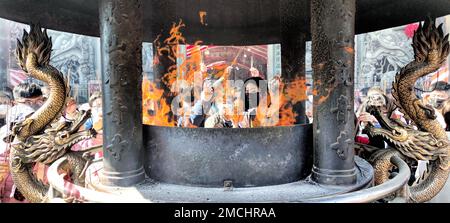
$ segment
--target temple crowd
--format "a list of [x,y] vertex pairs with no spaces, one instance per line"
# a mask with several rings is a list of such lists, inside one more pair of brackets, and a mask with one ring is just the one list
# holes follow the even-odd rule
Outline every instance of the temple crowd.
[[[356,96],[355,99],[356,109],[355,113],[357,118],[356,121],[357,134],[354,140],[358,143],[367,144],[383,149],[389,146],[387,141],[380,136],[376,136],[372,137],[364,133],[363,128],[370,123],[372,125],[376,128],[381,128],[379,121],[370,113],[368,107],[371,106],[377,106],[383,114],[392,120],[396,120],[407,125],[412,124],[404,116],[394,104],[394,98],[393,98],[390,90],[384,91],[379,87],[370,87],[372,88],[365,89],[355,92]],[[437,81],[428,92],[421,89],[416,89],[416,96],[421,100],[423,104],[429,106],[433,109],[436,116],[436,119],[444,129],[448,132],[450,131],[450,86],[447,82],[441,81]],[[427,162],[418,160],[417,166],[413,168],[411,182],[418,177],[425,171]]]
[[[13,125],[24,120],[44,104],[48,97],[48,91],[46,87],[42,87],[33,83],[24,82],[18,85],[13,89],[5,88],[0,91],[0,122],[1,126],[0,131],[0,202],[10,203],[21,202],[27,202],[14,185],[9,169],[9,154],[11,143],[11,133]],[[68,98],[66,101],[66,106],[58,122],[70,122],[75,120],[81,115],[81,111],[91,110],[91,116],[80,129],[80,131],[87,130],[95,130],[97,136],[90,139],[84,140],[71,147],[72,151],[79,151],[91,148],[91,147],[102,144],[102,103],[101,92],[94,92],[90,97],[88,103],[82,104],[78,104],[74,98]],[[34,173],[38,179],[44,183],[48,183],[46,176],[47,166],[39,163],[33,167]],[[101,157],[103,153],[99,152],[94,156]]]
[[[224,96],[225,90],[222,85],[227,75],[217,76],[211,75],[206,67],[202,64],[199,72],[203,72],[200,76],[205,77],[199,87],[185,87],[179,95],[179,104],[185,109],[180,113],[174,112],[177,127],[231,128],[248,128],[266,126],[274,122],[262,123],[259,116],[257,119],[257,110],[263,101],[268,108],[273,102],[270,97],[276,94],[282,81],[278,75],[269,81],[255,68],[250,69],[248,75],[241,86],[235,86],[231,95]],[[10,137],[13,125],[24,120],[45,103],[48,97],[48,92],[46,88],[33,83],[24,82],[18,85],[13,89],[7,88],[0,90],[0,202],[27,202],[15,187],[9,169],[8,163],[10,146],[12,142]],[[407,125],[411,124],[393,103],[393,98],[390,90],[384,91],[378,86],[355,91],[355,105],[356,129],[355,142],[374,146],[380,148],[388,148],[388,144],[382,137],[372,137],[364,133],[363,128],[370,123],[376,128],[381,128],[380,122],[369,112],[369,106],[376,106],[389,118],[394,119]],[[93,130],[97,133],[96,137],[82,141],[72,146],[71,151],[82,151],[102,144],[102,103],[101,92],[95,92],[90,95],[89,103],[79,104],[75,98],[67,98],[65,109],[58,122],[70,122],[76,120],[82,112],[90,110],[92,115],[79,130]],[[434,109],[438,121],[445,130],[450,132],[450,85],[446,82],[439,81],[433,85],[431,91],[415,91],[424,104]],[[34,167],[34,173],[42,182],[46,183],[46,165],[37,163]],[[312,122],[312,96],[311,89],[308,89],[305,117],[308,122]],[[426,161],[419,161],[413,174],[413,178],[419,176],[425,169]],[[235,108],[239,102],[243,107],[243,113],[237,119]],[[280,114],[271,114],[270,109],[263,116],[268,119],[272,119]],[[229,74],[234,68],[230,66],[224,71]],[[196,90],[200,96],[197,100],[194,96]],[[101,151],[95,155],[101,157]],[[147,111],[151,113],[156,111]]]
[[[354,93],[357,95],[355,98],[356,109],[355,113],[357,117],[359,132],[362,137],[357,139],[358,140],[367,141],[361,138],[368,137],[361,134],[363,126],[370,123],[376,127],[381,127],[376,118],[368,112],[368,106],[375,106],[379,107],[381,111],[391,119],[396,119],[406,124],[410,124],[410,120],[406,120],[403,115],[394,104],[394,98],[393,98],[390,90],[384,91],[379,87],[370,87],[372,88],[362,90]],[[437,120],[446,131],[450,131],[450,86],[447,82],[439,81],[433,85],[430,91],[421,91],[417,90],[416,93],[424,105],[428,105],[434,110]],[[387,146],[383,144],[376,146],[381,147]],[[375,139],[370,143],[375,143]]]
[[[270,80],[266,80],[264,76],[255,68],[250,68],[247,76],[242,80],[242,86],[234,79],[234,86],[229,86],[224,83],[227,76],[231,74],[235,68],[231,66],[226,68],[223,75],[215,76],[203,63],[198,71],[200,74],[195,76],[203,77],[202,82],[199,86],[186,86],[182,87],[181,92],[178,96],[182,109],[173,112],[177,120],[176,125],[180,127],[228,128],[247,128],[276,125],[277,121],[280,117],[278,113],[279,109],[276,104],[278,99],[274,97],[280,93],[281,78],[276,76]],[[151,115],[158,111],[148,111]],[[262,109],[267,109],[262,116]],[[193,95],[201,95],[197,99]]]

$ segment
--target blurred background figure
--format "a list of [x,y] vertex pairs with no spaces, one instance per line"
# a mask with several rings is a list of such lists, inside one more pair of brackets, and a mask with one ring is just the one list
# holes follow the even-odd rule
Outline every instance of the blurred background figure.
[[422,100],[425,105],[429,105],[433,108],[435,112],[436,118],[439,122],[443,128],[446,128],[446,124],[444,119],[442,110],[444,102],[449,99],[450,92],[449,91],[450,87],[446,82],[442,81],[439,81],[434,84],[432,88],[433,90],[430,92],[426,92],[422,94]]
[[443,103],[441,112],[445,122],[445,126],[446,124],[445,130],[448,132],[450,132],[450,99],[448,99]]
[[0,127],[6,124],[6,117],[9,111],[13,105],[13,101],[14,99],[12,90],[8,87],[4,87],[0,92]]
[[[93,147],[103,145],[103,131],[102,120],[103,116],[102,109],[102,96],[101,92],[94,92],[89,99],[89,106],[83,105],[84,109],[91,109],[91,118],[88,119],[85,124],[84,127],[85,130],[90,130],[95,132],[95,137],[81,141],[72,146],[71,149],[73,151],[82,151]],[[95,158],[103,157],[103,152],[99,151],[94,154]]]
[[48,98],[50,93],[49,91],[49,87],[47,86],[41,86],[41,90],[44,98],[46,99]]
[[253,77],[259,77],[263,79],[266,79],[263,77],[265,76],[261,74],[258,69],[254,68],[256,67],[251,67],[249,70],[250,75],[248,76]]
[[[23,120],[34,112],[41,106],[42,106],[45,100],[42,92],[40,86],[33,83],[24,82],[16,86],[13,91],[13,95],[14,101],[9,105],[14,105],[7,111],[6,118],[6,124],[0,129],[0,137],[3,141],[0,145],[0,184],[1,182],[0,190],[3,203],[4,202],[12,203],[17,202],[27,202],[23,196],[16,188],[14,184],[8,168],[9,147],[9,143],[11,140],[9,136],[11,129],[14,124]],[[34,175],[43,182],[45,182],[45,174],[46,168],[44,164],[37,163],[33,168]]]
[[11,124],[22,121],[29,115],[35,111],[42,106],[45,101],[40,86],[33,83],[21,83],[15,87],[13,93],[14,101],[14,105],[9,112],[7,116],[7,122],[10,128]]
[[[102,128],[102,97],[101,92],[94,92],[89,99],[89,107],[91,110],[91,118],[89,118],[86,122],[84,126],[85,129],[90,129],[94,128],[96,131],[100,131]],[[83,109],[88,109],[87,105],[84,105]]]
[[368,90],[366,99],[362,103],[356,112],[358,133],[356,137],[356,142],[367,144],[380,148],[386,148],[387,144],[383,141],[385,140],[380,136],[370,137],[367,135],[362,133],[362,131],[366,125],[370,123],[376,128],[381,128],[381,126],[376,118],[368,112],[368,108],[371,106],[379,107],[378,108],[386,117],[398,119],[404,123],[407,121],[399,114],[401,113],[396,112],[396,107],[393,102],[389,97],[387,97],[380,87],[373,87]]
[[78,118],[79,114],[78,106],[75,99],[71,97],[67,100],[66,109],[65,107],[64,117],[68,120],[74,120]]
[[216,113],[208,117],[205,121],[205,128],[236,128],[237,124],[233,123],[232,117],[233,111],[233,104],[229,103],[224,103],[220,104],[217,104],[218,110]]
[[261,125],[256,118],[257,113],[257,109],[263,99],[266,101],[266,106],[270,105],[270,101],[268,85],[264,87],[260,86],[264,80],[260,77],[250,77],[244,81],[243,89],[244,91],[244,115],[243,119],[240,124],[240,128],[248,128],[257,127]]

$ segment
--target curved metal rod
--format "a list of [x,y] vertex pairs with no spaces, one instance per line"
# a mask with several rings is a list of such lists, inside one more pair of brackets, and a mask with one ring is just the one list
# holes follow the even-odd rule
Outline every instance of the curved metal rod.
[[411,173],[409,167],[402,159],[397,156],[392,156],[390,162],[399,168],[399,173],[392,179],[380,185],[373,187],[349,193],[339,195],[329,196],[318,198],[305,200],[302,202],[325,203],[366,203],[375,201],[385,197],[399,190],[406,185],[410,177]]
[[58,172],[62,164],[64,164],[67,160],[64,156],[54,162],[49,168],[47,174],[48,181],[52,188],[65,195],[68,197],[72,197],[78,200],[88,202],[111,203],[124,203],[131,202],[129,203],[144,202],[150,202],[142,199],[129,199],[129,198],[113,194],[95,191],[76,185],[64,180],[62,176]]
[[[399,168],[399,173],[392,179],[380,185],[366,189],[344,194],[337,195],[333,195],[317,198],[302,200],[299,202],[326,203],[361,203],[372,202],[385,197],[401,189],[406,185],[410,177],[410,170],[407,164],[400,158],[394,155],[391,159],[392,163]],[[48,180],[52,188],[69,197],[73,197],[79,200],[89,202],[111,203],[134,202],[149,202],[148,200],[142,199],[132,199],[114,194],[106,193],[93,190],[78,186],[64,180],[62,176],[58,172],[62,164],[66,163],[66,158],[60,158],[51,165],[48,170]]]

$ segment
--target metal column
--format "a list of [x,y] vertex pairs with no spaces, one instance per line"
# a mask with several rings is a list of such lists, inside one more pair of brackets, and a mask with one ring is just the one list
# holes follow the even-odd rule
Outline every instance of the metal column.
[[[307,6],[307,1],[289,0],[280,0],[280,15],[281,47],[282,69],[282,76],[286,83],[288,83],[297,78],[306,78],[305,69],[305,53],[306,31],[301,29],[307,23],[306,19],[300,19],[299,15],[306,13],[308,13]],[[297,113],[296,124],[302,124],[307,123],[305,111],[305,101],[300,101],[293,105],[293,109]],[[306,87],[305,89],[299,89],[299,91],[306,91]]]
[[102,183],[106,185],[121,186],[128,186],[133,185],[144,180],[142,126],[142,52],[143,29],[143,6],[141,0],[100,0],[99,5],[99,10],[102,62],[103,117],[104,168],[101,177]]
[[314,161],[312,179],[319,183],[333,185],[348,185],[356,182],[356,176],[353,145],[354,141],[355,118],[353,113],[354,99],[354,41],[355,19],[355,0],[311,0],[311,7],[312,56],[314,87],[315,91],[313,108],[314,116],[313,128],[314,134]]

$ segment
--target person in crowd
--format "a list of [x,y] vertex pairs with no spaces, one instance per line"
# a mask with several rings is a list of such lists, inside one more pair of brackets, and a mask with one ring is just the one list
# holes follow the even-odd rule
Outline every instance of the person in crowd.
[[234,123],[232,119],[233,109],[233,104],[231,103],[220,103],[222,104],[218,104],[218,112],[210,116],[205,120],[205,124],[204,127],[207,128],[234,128],[238,127],[236,123]]
[[251,67],[249,70],[249,77],[259,77],[263,79],[264,79],[264,75],[259,72],[259,70],[254,67]]
[[432,107],[436,116],[436,118],[443,128],[445,128],[446,124],[443,116],[442,107],[443,103],[450,98],[449,96],[450,91],[450,87],[446,82],[442,81],[439,81],[434,84],[432,88],[432,92],[428,93],[423,93],[422,96],[423,103]]
[[13,105],[13,94],[12,90],[8,87],[4,87],[2,91],[0,91],[0,127],[6,124],[6,117],[9,111]]
[[[373,146],[381,148],[386,148],[386,144],[381,136],[376,136],[372,137],[362,134],[362,130],[366,125],[370,123],[376,128],[381,128],[381,126],[376,118],[368,112],[368,106],[375,106],[379,108],[382,113],[388,117],[393,118],[393,114],[398,114],[394,112],[396,108],[392,101],[384,93],[380,87],[373,87],[368,90],[367,95],[366,101],[364,101],[358,109],[356,113],[357,120],[358,124],[357,126],[359,134],[356,137],[356,142],[358,142],[372,145]],[[405,122],[405,120],[401,120],[401,121]],[[400,117],[395,116],[399,119]]]
[[64,113],[64,118],[68,120],[76,120],[78,117],[80,113],[78,109],[78,106],[76,101],[74,98],[70,97],[67,101],[66,106]]
[[[266,106],[270,106],[270,97],[268,97],[269,86],[265,87],[263,91],[259,87],[263,80],[261,77],[250,77],[244,81],[243,87],[239,88],[236,85],[234,97],[230,97],[225,101],[221,100],[215,101],[219,111],[206,118],[205,128],[247,128],[260,126],[260,121],[256,119],[257,111],[259,105],[262,100],[266,100]],[[239,111],[239,102],[243,107],[243,111]],[[234,115],[241,116],[237,119],[233,119]],[[236,114],[240,112],[243,114]]]
[[450,94],[450,87],[447,82],[441,81],[439,81],[432,85],[432,91],[429,93],[423,93],[422,96],[424,102],[438,109],[441,108],[442,103],[448,99]]
[[102,124],[102,97],[101,92],[94,92],[89,99],[89,108],[85,105],[83,109],[91,109],[91,118],[89,118],[86,122],[84,126],[84,129],[90,129],[95,128],[95,130],[101,130]]
[[11,196],[13,185],[11,177],[9,173],[9,164],[8,160],[9,152],[9,145],[2,139],[7,136],[9,131],[8,126],[6,123],[8,113],[13,105],[13,93],[11,89],[6,86],[0,93],[0,127],[1,125],[0,132],[0,202],[12,202],[16,201],[13,195]]
[[217,103],[218,98],[219,100],[218,94],[220,90],[221,83],[225,80],[223,76],[216,80],[207,76],[203,81],[202,87],[200,95],[200,99],[195,102],[190,111],[189,116],[189,120],[184,120],[185,117],[179,117],[178,122],[178,126],[184,126],[193,125],[197,127],[204,127],[206,119],[212,115],[216,114],[219,110]]
[[312,123],[313,121],[313,96],[314,98],[313,90],[314,90],[311,83],[306,83],[307,91],[307,98],[305,101],[305,114],[308,120],[308,123]]
[[244,97],[243,96],[244,104],[244,115],[243,119],[239,124],[241,128],[249,128],[256,127],[260,125],[259,121],[256,118],[258,106],[259,106],[261,101],[264,100],[266,101],[266,106],[270,106],[270,101],[269,90],[268,86],[264,87],[260,86],[263,82],[263,78],[259,77],[250,77],[245,80],[243,85]]
[[[73,151],[81,151],[97,146],[102,145],[103,141],[103,131],[102,120],[103,116],[102,109],[102,97],[101,92],[94,92],[89,99],[89,106],[91,110],[91,117],[86,122],[84,126],[84,130],[90,130],[95,132],[95,137],[81,141],[72,146],[71,149]],[[93,154],[97,158],[102,157],[103,155],[102,151]],[[88,109],[87,107],[82,109]]]
[[[191,110],[191,109],[194,104],[195,100],[194,89],[191,85],[186,82],[180,82],[182,83],[178,85],[179,93],[176,98],[172,99],[178,101],[172,101],[172,103],[177,102],[179,106],[177,110],[172,111],[174,116],[176,116],[177,122],[177,126],[180,127],[193,127],[193,126],[189,117]],[[148,106],[150,107],[149,111],[148,111],[150,115],[154,115],[155,114],[153,109],[150,108],[155,107],[157,106]],[[150,102],[146,102],[150,105],[154,104],[157,101],[152,101]],[[183,118],[186,117],[188,118]]]
[[[14,106],[9,111],[7,115],[7,124],[3,126],[0,132],[2,132],[1,138],[5,142],[11,142],[9,135],[12,129],[12,126],[16,123],[24,120],[41,106],[44,102],[44,98],[40,86],[33,83],[24,82],[15,87],[13,92],[14,102]],[[0,182],[2,186],[1,191],[2,191],[1,195],[5,202],[26,202],[22,194],[16,189],[11,176],[8,171],[8,174],[3,174],[3,182]],[[45,165],[39,163],[34,166],[33,170],[38,179],[45,182]],[[9,147],[7,143],[0,153],[0,162],[4,164],[9,156]]]
[[7,117],[9,124],[24,120],[27,116],[35,111],[42,106],[45,100],[44,99],[43,94],[39,85],[32,83],[24,83],[19,84],[15,87],[13,93],[15,105],[11,109]]
[[444,119],[446,125],[445,130],[449,132],[450,132],[450,99],[447,99],[443,104],[442,106],[441,113]]

